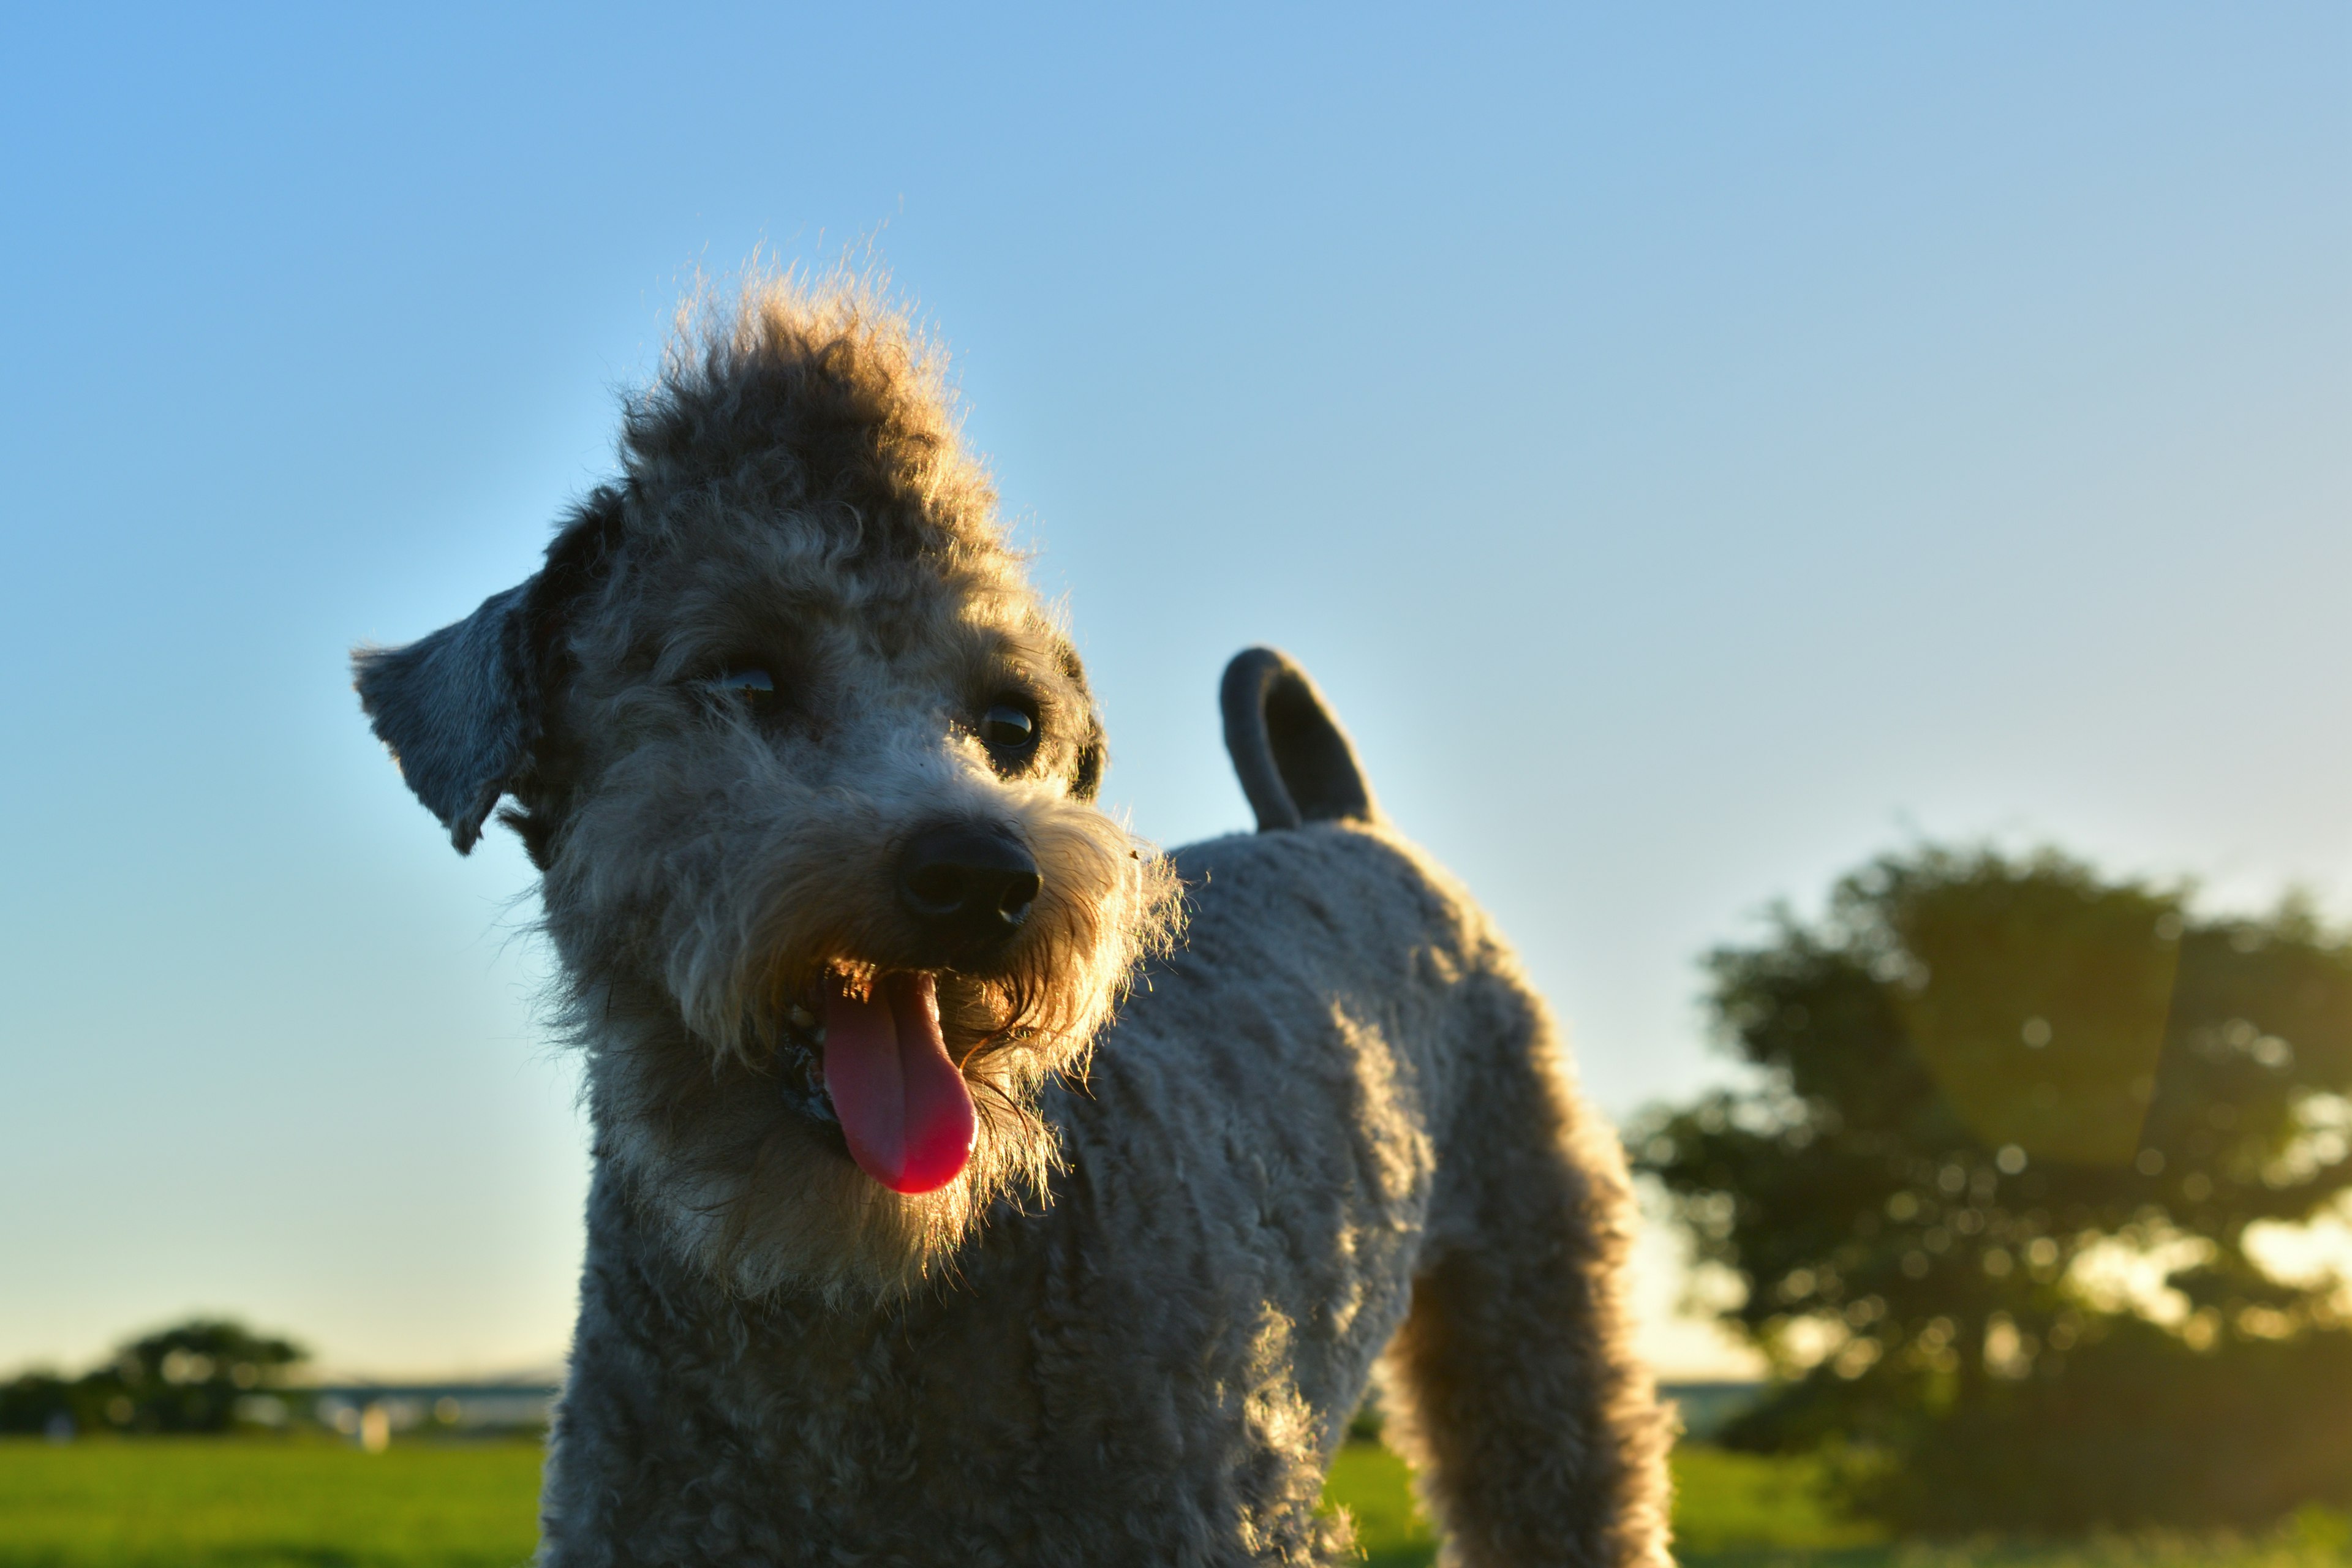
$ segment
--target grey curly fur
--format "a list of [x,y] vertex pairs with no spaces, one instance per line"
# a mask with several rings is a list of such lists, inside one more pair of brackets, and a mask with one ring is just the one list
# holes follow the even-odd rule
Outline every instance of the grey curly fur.
[[[1152,856],[1092,804],[1103,743],[1078,661],[997,534],[987,477],[958,447],[937,353],[867,289],[757,281],[688,324],[659,384],[629,410],[620,479],[582,504],[535,578],[419,644],[357,655],[361,697],[410,781],[464,849],[499,795],[536,861],[597,1136],[580,1316],[544,1485],[544,1565],[1320,1563],[1343,1559],[1349,1525],[1316,1507],[1343,1427],[1374,1377],[1460,1564],[1664,1564],[1665,1426],[1631,1348],[1620,1280],[1633,1211],[1615,1137],[1574,1095],[1554,1026],[1507,949],[1460,888],[1383,822],[1309,684],[1271,653],[1246,668],[1286,730],[1236,758],[1297,826]],[[936,968],[941,1027],[979,1106],[971,1167],[938,1193],[892,1193],[849,1163],[795,1024],[820,988]],[[891,858],[925,822],[976,822],[1029,845],[1044,877],[1034,914],[998,962],[928,965],[889,898]],[[980,743],[969,715],[1008,689],[1034,706],[1044,736],[1016,766]],[[714,696],[713,672],[751,658],[791,674],[760,714]],[[1250,718],[1228,680],[1228,730]]]

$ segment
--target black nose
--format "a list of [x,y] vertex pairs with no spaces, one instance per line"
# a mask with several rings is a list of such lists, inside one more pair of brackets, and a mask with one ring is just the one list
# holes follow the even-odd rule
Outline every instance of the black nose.
[[1005,835],[962,825],[947,825],[922,831],[908,845],[899,863],[898,896],[902,906],[914,918],[926,941],[938,946],[944,963],[979,953],[1008,938],[1025,920],[1042,886],[1035,860],[1024,845]]

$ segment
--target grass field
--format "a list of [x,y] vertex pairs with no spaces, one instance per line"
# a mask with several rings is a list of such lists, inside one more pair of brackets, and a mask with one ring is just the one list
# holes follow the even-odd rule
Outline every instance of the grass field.
[[[50,1447],[33,1441],[0,1441],[0,1568],[516,1568],[531,1553],[540,1450],[530,1444],[404,1445],[375,1457],[331,1443],[159,1440]],[[1895,1545],[1827,1516],[1815,1500],[1805,1466],[1692,1447],[1677,1455],[1679,1557],[1690,1568],[2308,1568],[2352,1563],[2342,1517],[2315,1511],[2262,1540],[2117,1540],[2039,1547]],[[1340,1454],[1328,1495],[1355,1518],[1370,1568],[1416,1568],[1433,1560],[1434,1542],[1412,1509],[1403,1465],[1381,1448],[1353,1445]]]
[[29,1440],[0,1443],[0,1564],[7,1568],[510,1568],[528,1560],[536,1542],[535,1501],[541,1450],[534,1444],[400,1446],[376,1456],[338,1444],[159,1439],[51,1447]]

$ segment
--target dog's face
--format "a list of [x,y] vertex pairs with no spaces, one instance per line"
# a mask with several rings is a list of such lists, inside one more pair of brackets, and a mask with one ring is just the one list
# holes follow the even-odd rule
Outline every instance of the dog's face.
[[466,847],[499,794],[543,872],[547,926],[565,968],[571,1030],[588,1051],[599,1138],[641,1206],[690,1257],[735,1287],[856,1294],[898,1289],[932,1271],[994,1202],[1039,1193],[1055,1150],[1035,1109],[1042,1084],[1076,1068],[1171,910],[1169,873],[1091,802],[1104,760],[1098,723],[1075,651],[1047,619],[994,530],[985,477],[958,452],[932,372],[888,317],[772,289],[755,292],[630,412],[623,481],[593,495],[558,537],[541,574],[422,644],[361,657],[361,693],[414,784]]

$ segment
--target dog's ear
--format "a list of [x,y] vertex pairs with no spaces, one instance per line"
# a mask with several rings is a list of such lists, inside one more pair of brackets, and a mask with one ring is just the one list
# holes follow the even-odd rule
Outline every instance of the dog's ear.
[[1224,739],[1261,832],[1297,827],[1317,821],[1377,822],[1381,816],[1350,743],[1306,673],[1277,649],[1255,647],[1240,653],[1228,665],[1220,688]]
[[537,731],[540,707],[528,633],[528,607],[537,577],[485,601],[471,616],[401,647],[357,649],[353,654],[354,685],[375,733],[391,750],[409,787],[446,826],[460,854],[470,852],[492,807],[526,764]]
[[[376,735],[390,748],[410,788],[447,828],[457,851],[468,854],[500,795],[510,792],[531,771],[548,695],[541,688],[566,666],[552,649],[574,606],[614,573],[627,523],[624,493],[603,485],[578,502],[549,544],[544,569],[517,586],[486,600],[471,616],[403,647],[354,650],[354,684]],[[541,856],[545,824],[523,832],[536,861]]]

